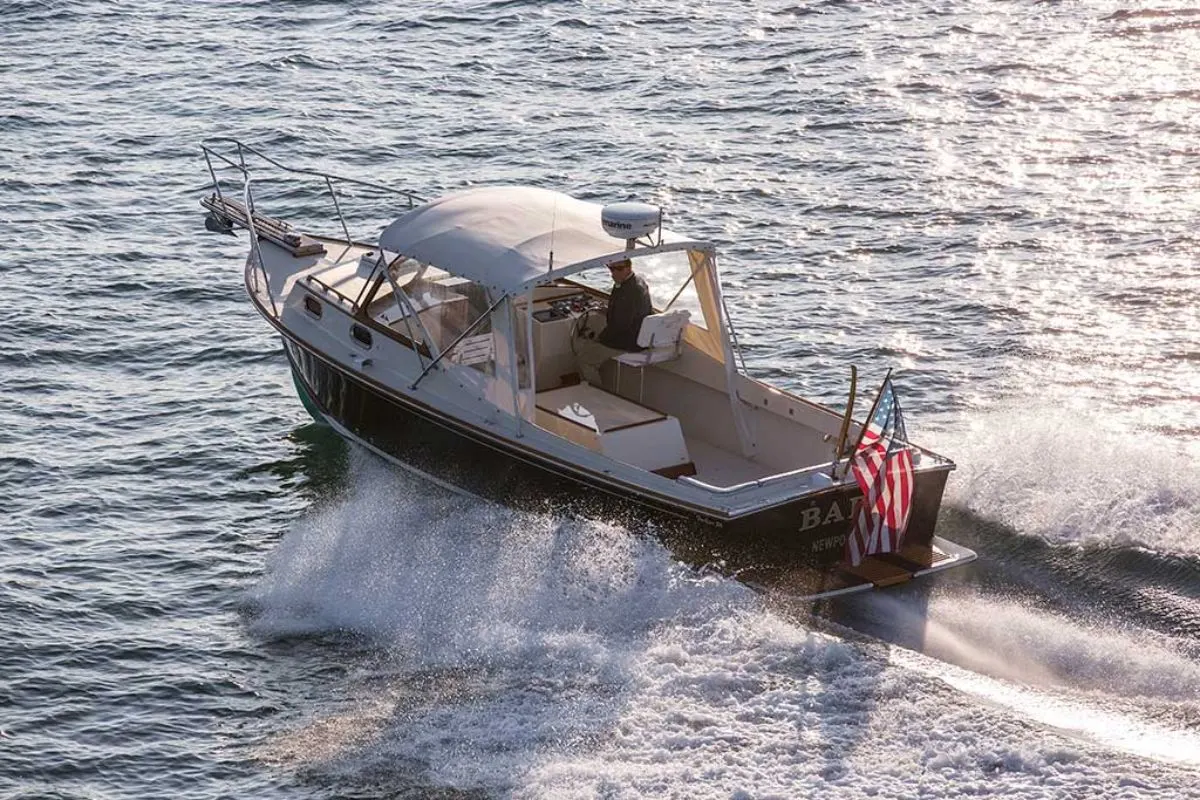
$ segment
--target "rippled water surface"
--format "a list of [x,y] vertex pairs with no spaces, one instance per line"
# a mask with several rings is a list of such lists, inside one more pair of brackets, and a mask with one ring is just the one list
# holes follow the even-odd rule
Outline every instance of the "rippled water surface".
[[[849,2],[626,5],[610,2],[0,2],[0,373],[0,478],[8,511],[0,542],[0,797],[1200,797],[1200,244],[1195,233],[1200,207],[1200,10],[1180,3]],[[683,569],[662,546],[610,525],[518,513],[448,496],[355,450],[309,420],[294,394],[279,343],[242,295],[244,240],[205,234],[198,204],[208,181],[198,142],[233,135],[285,160],[436,194],[473,184],[529,183],[603,202],[636,198],[665,205],[671,227],[715,242],[752,373],[825,402],[843,403],[851,363],[870,384],[894,366],[914,436],[958,461],[939,531],[981,552],[980,562],[930,586],[875,594],[809,619],[787,600]],[[371,239],[397,211],[348,196],[356,235]],[[319,206],[319,189],[282,196],[278,212],[300,218]]]

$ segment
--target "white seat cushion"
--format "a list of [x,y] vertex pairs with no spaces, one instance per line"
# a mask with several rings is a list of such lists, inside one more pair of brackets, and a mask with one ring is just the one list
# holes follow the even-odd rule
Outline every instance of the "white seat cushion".
[[625,353],[614,357],[616,361],[627,366],[640,367],[672,360],[678,357],[682,333],[690,317],[690,313],[685,309],[678,309],[671,311],[647,316],[640,327],[637,342],[645,350]]
[[629,352],[614,356],[614,360],[624,365],[634,367],[642,367],[652,364],[665,362],[675,359],[678,355],[675,347],[651,349],[635,352]]

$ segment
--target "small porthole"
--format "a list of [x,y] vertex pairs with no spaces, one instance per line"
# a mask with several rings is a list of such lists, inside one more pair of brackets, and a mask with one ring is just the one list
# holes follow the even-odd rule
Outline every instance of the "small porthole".
[[793,408],[789,408],[788,411],[789,415],[795,416],[794,415],[794,410]]
[[304,307],[307,312],[314,317],[319,319],[322,317],[323,307],[320,301],[310,295],[306,295],[304,299]]
[[372,345],[372,337],[371,332],[361,325],[353,324],[351,330],[351,336],[357,343],[365,348],[370,348]]

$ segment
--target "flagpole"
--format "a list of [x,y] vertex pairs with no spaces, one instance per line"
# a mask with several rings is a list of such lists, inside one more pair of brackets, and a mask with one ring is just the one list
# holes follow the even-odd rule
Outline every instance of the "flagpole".
[[862,426],[854,447],[849,453],[853,453],[857,452],[868,427],[873,419],[882,398],[882,392],[890,379],[893,369],[889,368],[869,412],[866,418],[866,422]]
[[852,419],[856,399],[857,377],[857,367],[851,364],[851,382],[848,402],[843,418],[834,452],[834,457],[830,475],[835,481],[837,477],[837,469],[842,456]]

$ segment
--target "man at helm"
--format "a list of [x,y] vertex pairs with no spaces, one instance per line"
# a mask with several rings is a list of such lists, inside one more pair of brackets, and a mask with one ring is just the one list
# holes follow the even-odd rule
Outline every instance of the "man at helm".
[[615,283],[611,292],[606,314],[606,325],[596,339],[578,338],[575,343],[576,362],[581,379],[593,385],[601,386],[600,366],[607,360],[624,352],[641,350],[636,341],[643,321],[653,311],[648,288],[644,280],[634,273],[631,260],[625,259],[607,265]]

